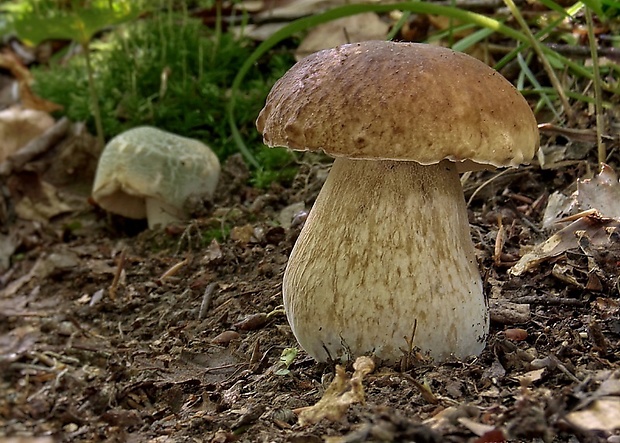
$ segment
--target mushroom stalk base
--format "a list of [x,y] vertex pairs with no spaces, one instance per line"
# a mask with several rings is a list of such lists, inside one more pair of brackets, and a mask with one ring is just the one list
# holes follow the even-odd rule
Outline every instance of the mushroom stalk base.
[[181,219],[180,214],[180,210],[172,205],[166,203],[159,199],[146,197],[145,201],[146,213],[149,228],[153,229],[158,227],[162,228],[171,223],[179,222]]
[[391,362],[399,361],[408,349],[407,340],[414,334],[413,344],[438,361],[453,355],[459,358],[479,354],[484,347],[488,330],[488,313],[470,234],[466,208],[456,167],[449,160],[428,167],[412,162],[354,160],[338,158],[334,164],[290,256],[283,282],[284,305],[293,332],[300,344],[311,356],[320,361],[352,359],[360,355],[371,354]]

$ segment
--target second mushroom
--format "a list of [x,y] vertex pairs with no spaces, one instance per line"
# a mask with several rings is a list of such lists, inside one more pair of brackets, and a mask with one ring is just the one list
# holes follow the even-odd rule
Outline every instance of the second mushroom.
[[275,84],[256,123],[268,146],[286,146],[295,150],[322,150],[336,159],[291,254],[283,281],[284,306],[293,332],[302,347],[316,360],[347,360],[368,353],[390,362],[397,362],[409,348],[408,340],[415,330],[413,344],[437,360],[479,354],[485,346],[489,326],[488,313],[469,229],[468,217],[458,172],[472,168],[514,167],[531,159],[539,145],[536,121],[526,100],[506,79],[485,64],[469,56],[448,49],[420,44],[373,41],[345,45],[313,54],[296,64]]

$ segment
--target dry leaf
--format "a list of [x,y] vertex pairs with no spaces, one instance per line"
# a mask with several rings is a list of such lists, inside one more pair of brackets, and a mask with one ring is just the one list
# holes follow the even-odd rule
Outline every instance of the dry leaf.
[[364,391],[362,383],[364,376],[374,371],[375,366],[371,357],[362,357],[358,357],[353,365],[354,371],[353,376],[349,379],[343,367],[339,365],[336,366],[336,371],[335,378],[325,392],[322,398],[315,405],[297,410],[299,414],[299,425],[315,424],[324,418],[333,421],[341,420],[351,404],[358,403],[364,403]]
[[18,216],[25,220],[31,220],[46,223],[50,219],[62,213],[71,212],[74,208],[68,204],[58,195],[57,188],[45,182],[41,181],[37,184],[38,192],[26,195],[15,204],[15,211]]
[[596,430],[607,431],[611,432],[620,428],[620,397],[604,397],[592,402],[584,409],[567,414],[566,419],[572,424],[582,429],[591,431]]
[[603,217],[596,211],[586,216],[581,217],[552,236],[544,242],[536,246],[529,252],[522,256],[520,260],[509,270],[509,273],[515,276],[519,276],[530,270],[536,268],[539,264],[552,258],[560,255],[568,250],[579,247],[579,239],[587,236],[590,244],[599,247],[607,247],[615,242],[615,236],[620,228],[620,221]]
[[577,179],[577,190],[570,197],[556,191],[550,195],[543,217],[543,228],[553,228],[559,222],[578,217],[581,212],[594,211],[607,218],[613,218],[620,221],[620,183],[617,175],[611,167],[603,163],[600,172],[591,179]]
[[578,207],[583,211],[590,209],[594,209],[605,217],[620,219],[620,185],[617,174],[611,167],[605,164],[601,164],[601,171],[593,179],[577,180],[577,189],[575,197]]
[[10,71],[13,76],[17,79],[18,83],[21,103],[25,107],[30,109],[43,111],[49,113],[63,109],[63,107],[55,103],[46,100],[35,95],[32,91],[30,87],[33,80],[32,76],[26,66],[11,52],[7,51],[0,52],[0,67],[4,68]]
[[242,226],[236,226],[231,229],[230,236],[231,239],[239,243],[244,245],[256,240],[254,236],[254,230],[253,225],[247,224]]
[[46,112],[29,109],[24,109],[19,106],[14,106],[0,111],[0,163],[4,162],[7,158],[34,139],[38,137],[54,125],[54,119]]
[[370,40],[385,40],[389,30],[389,25],[385,22],[375,13],[369,12],[342,18],[319,25],[312,29],[303,40],[296,51],[295,56],[298,61],[307,56],[322,49],[332,48],[339,45],[349,43]]
[[538,369],[532,370],[521,375],[513,377],[520,382],[521,386],[528,386],[537,381],[541,380],[547,368],[542,368]]
[[480,437],[486,434],[495,430],[495,427],[490,425],[486,425],[478,422],[466,417],[459,417],[457,420],[458,422],[469,430],[476,435]]

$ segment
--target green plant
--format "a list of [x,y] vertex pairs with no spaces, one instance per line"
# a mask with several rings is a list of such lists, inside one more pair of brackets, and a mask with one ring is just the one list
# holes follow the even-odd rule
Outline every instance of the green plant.
[[18,0],[6,5],[4,9],[12,12],[6,25],[24,41],[29,44],[36,45],[47,39],[73,40],[80,45],[84,56],[85,68],[87,74],[91,109],[94,116],[98,139],[102,146],[104,141],[99,102],[99,95],[94,79],[94,74],[91,59],[90,45],[95,34],[110,26],[116,25],[136,18],[139,12],[137,3],[126,0],[93,0],[87,3],[77,2],[72,2],[66,5],[58,1],[48,0]]
[[296,358],[299,352],[298,348],[285,348],[282,352],[279,360],[279,364],[280,368],[274,373],[277,375],[288,375],[290,372],[289,368]]
[[[179,134],[203,140],[211,146],[221,159],[238,151],[230,137],[225,115],[225,107],[229,97],[231,81],[254,49],[252,41],[207,28],[198,20],[170,9],[117,27],[107,35],[91,44],[93,69],[96,74],[100,98],[102,129],[106,139],[132,127],[148,124]],[[254,126],[254,121],[273,82],[293,64],[292,56],[286,51],[275,51],[253,67],[237,93],[238,106],[237,123],[254,156],[260,157],[273,171],[268,180],[291,176],[285,166],[291,162],[292,154],[265,148]],[[78,57],[64,63],[60,60],[34,71],[35,90],[39,95],[63,105],[66,113],[71,119],[93,123],[85,92],[87,85],[83,75],[84,60]],[[267,184],[263,176],[259,182],[263,185]]]

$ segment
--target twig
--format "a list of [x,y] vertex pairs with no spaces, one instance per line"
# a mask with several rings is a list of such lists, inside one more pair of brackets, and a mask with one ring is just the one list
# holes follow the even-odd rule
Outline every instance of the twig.
[[495,180],[506,174],[506,173],[510,171],[510,169],[506,169],[494,175],[479,186],[477,187],[470,197],[467,202],[467,203],[468,208],[471,204],[473,200],[480,190],[482,189]]
[[502,261],[502,251],[506,241],[506,231],[504,226],[502,222],[501,216],[498,216],[498,230],[495,241],[493,259],[496,266],[500,265]]
[[576,307],[581,307],[585,306],[585,302],[581,300],[577,299],[562,297],[550,297],[528,296],[521,296],[523,297],[511,298],[510,301],[511,302],[519,304],[542,305],[551,305],[553,306],[560,305]]
[[[590,129],[585,129],[565,128],[549,123],[543,123],[538,125],[539,132],[548,135],[561,135],[573,141],[589,143],[597,142],[597,132]],[[611,136],[607,135],[602,135],[602,138],[612,141],[615,139]]]
[[109,289],[109,294],[111,299],[114,300],[116,299],[116,291],[122,272],[124,268],[125,260],[125,249],[123,249],[120,254],[117,266],[112,283]]
[[167,279],[175,275],[181,268],[189,263],[190,259],[189,257],[188,257],[183,260],[177,263],[164,272],[160,278],[158,279],[158,283],[161,284]]
[[400,376],[404,378],[412,384],[419,392],[422,396],[424,400],[430,404],[434,405],[439,404],[439,400],[432,391],[423,384],[419,382],[412,376],[406,373],[401,373]]
[[[548,43],[546,46],[561,54],[584,58],[591,57],[592,55],[592,47],[553,43]],[[595,53],[616,61],[620,61],[620,49],[612,47],[600,47],[594,46]]]
[[218,284],[214,282],[208,285],[205,290],[199,312],[199,320],[204,319],[213,299],[213,295]]

